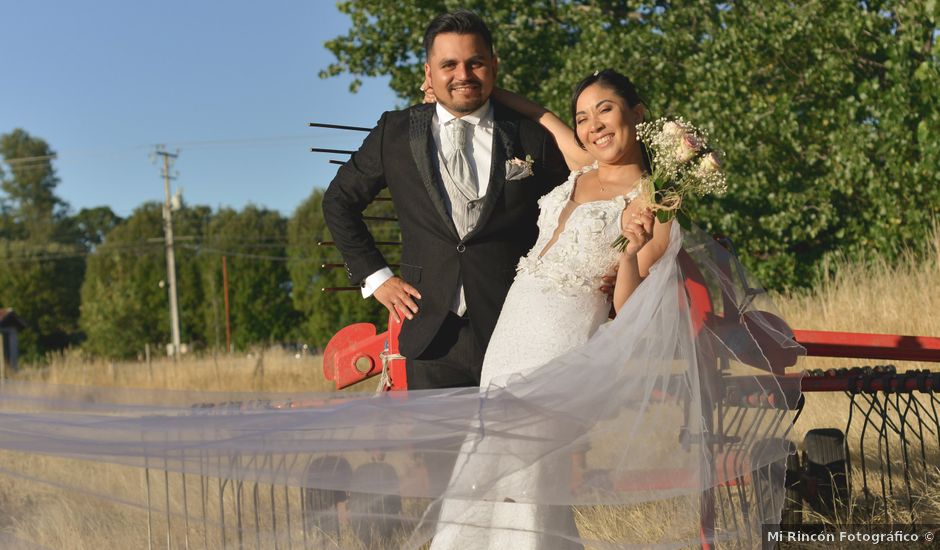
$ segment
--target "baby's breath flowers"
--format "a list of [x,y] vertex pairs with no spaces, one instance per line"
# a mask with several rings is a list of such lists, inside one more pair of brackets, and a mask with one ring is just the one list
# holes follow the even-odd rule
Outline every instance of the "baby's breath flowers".
[[[636,200],[642,201],[638,206],[648,208],[655,213],[660,222],[666,222],[674,218],[681,207],[683,198],[689,195],[721,194],[728,188],[723,170],[720,153],[709,146],[707,133],[681,118],[670,119],[661,118],[654,121],[637,124],[637,136],[639,141],[646,145],[653,173],[639,183],[642,192]],[[627,243],[626,237],[621,236],[611,245],[623,252]]]

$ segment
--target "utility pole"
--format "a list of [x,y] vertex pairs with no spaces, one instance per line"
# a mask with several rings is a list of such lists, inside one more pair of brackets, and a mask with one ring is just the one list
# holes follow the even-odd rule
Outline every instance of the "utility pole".
[[162,157],[162,176],[164,180],[165,201],[163,211],[165,240],[166,246],[166,260],[170,313],[173,354],[174,360],[178,360],[180,353],[180,335],[174,247],[172,217],[173,204],[171,203],[170,180],[175,179],[170,172],[171,163],[178,157],[178,153],[168,153],[163,146],[156,146],[153,157]]

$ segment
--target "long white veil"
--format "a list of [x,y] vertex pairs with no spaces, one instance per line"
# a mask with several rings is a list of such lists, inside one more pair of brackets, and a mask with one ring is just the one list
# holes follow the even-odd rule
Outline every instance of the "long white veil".
[[[576,505],[581,543],[593,548],[674,547],[729,541],[756,548],[761,524],[778,523],[784,500],[785,462],[793,447],[788,437],[799,398],[799,377],[783,373],[803,353],[765,295],[728,252],[699,230],[684,231],[674,224],[668,250],[614,320],[602,326],[588,343],[525,375],[511,376],[482,389],[432,390],[380,394],[233,394],[76,387],[7,382],[0,391],[0,474],[58,491],[77,491],[111,503],[147,511],[148,526],[153,528],[155,514],[166,516],[166,547],[191,543],[200,547],[421,547],[436,532],[440,502],[501,500],[507,482],[523,484],[514,500],[547,505]],[[30,457],[57,457],[145,470],[147,493],[135,499],[104,490],[101,481],[89,478],[45,479],[30,468]],[[586,457],[586,470],[579,483],[528,483],[521,473],[538,466],[560,468],[578,454]],[[6,517],[0,525],[14,525],[23,518]]]

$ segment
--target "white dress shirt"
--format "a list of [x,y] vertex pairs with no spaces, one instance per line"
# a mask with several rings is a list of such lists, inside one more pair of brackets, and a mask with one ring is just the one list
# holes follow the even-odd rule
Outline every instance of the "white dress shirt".
[[[468,151],[466,152],[478,185],[478,197],[484,197],[488,188],[492,158],[494,127],[494,121],[492,103],[488,100],[485,104],[475,111],[459,118],[472,125],[472,138],[467,140]],[[445,109],[441,104],[437,103],[431,126],[431,131],[435,146],[440,174],[444,172],[447,155],[453,148],[450,132],[443,129],[457,117]],[[368,276],[363,282],[361,290],[363,298],[368,298],[394,274],[389,267],[385,267]],[[452,308],[456,312],[462,315],[466,308],[462,282]]]

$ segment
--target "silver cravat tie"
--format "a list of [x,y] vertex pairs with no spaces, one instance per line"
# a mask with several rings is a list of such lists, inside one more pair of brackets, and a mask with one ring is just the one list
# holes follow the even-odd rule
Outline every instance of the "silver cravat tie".
[[450,124],[451,139],[453,144],[453,149],[447,159],[446,166],[453,183],[462,194],[469,200],[474,200],[478,198],[477,185],[467,157],[466,148],[467,133],[472,124],[460,119],[454,119]]

